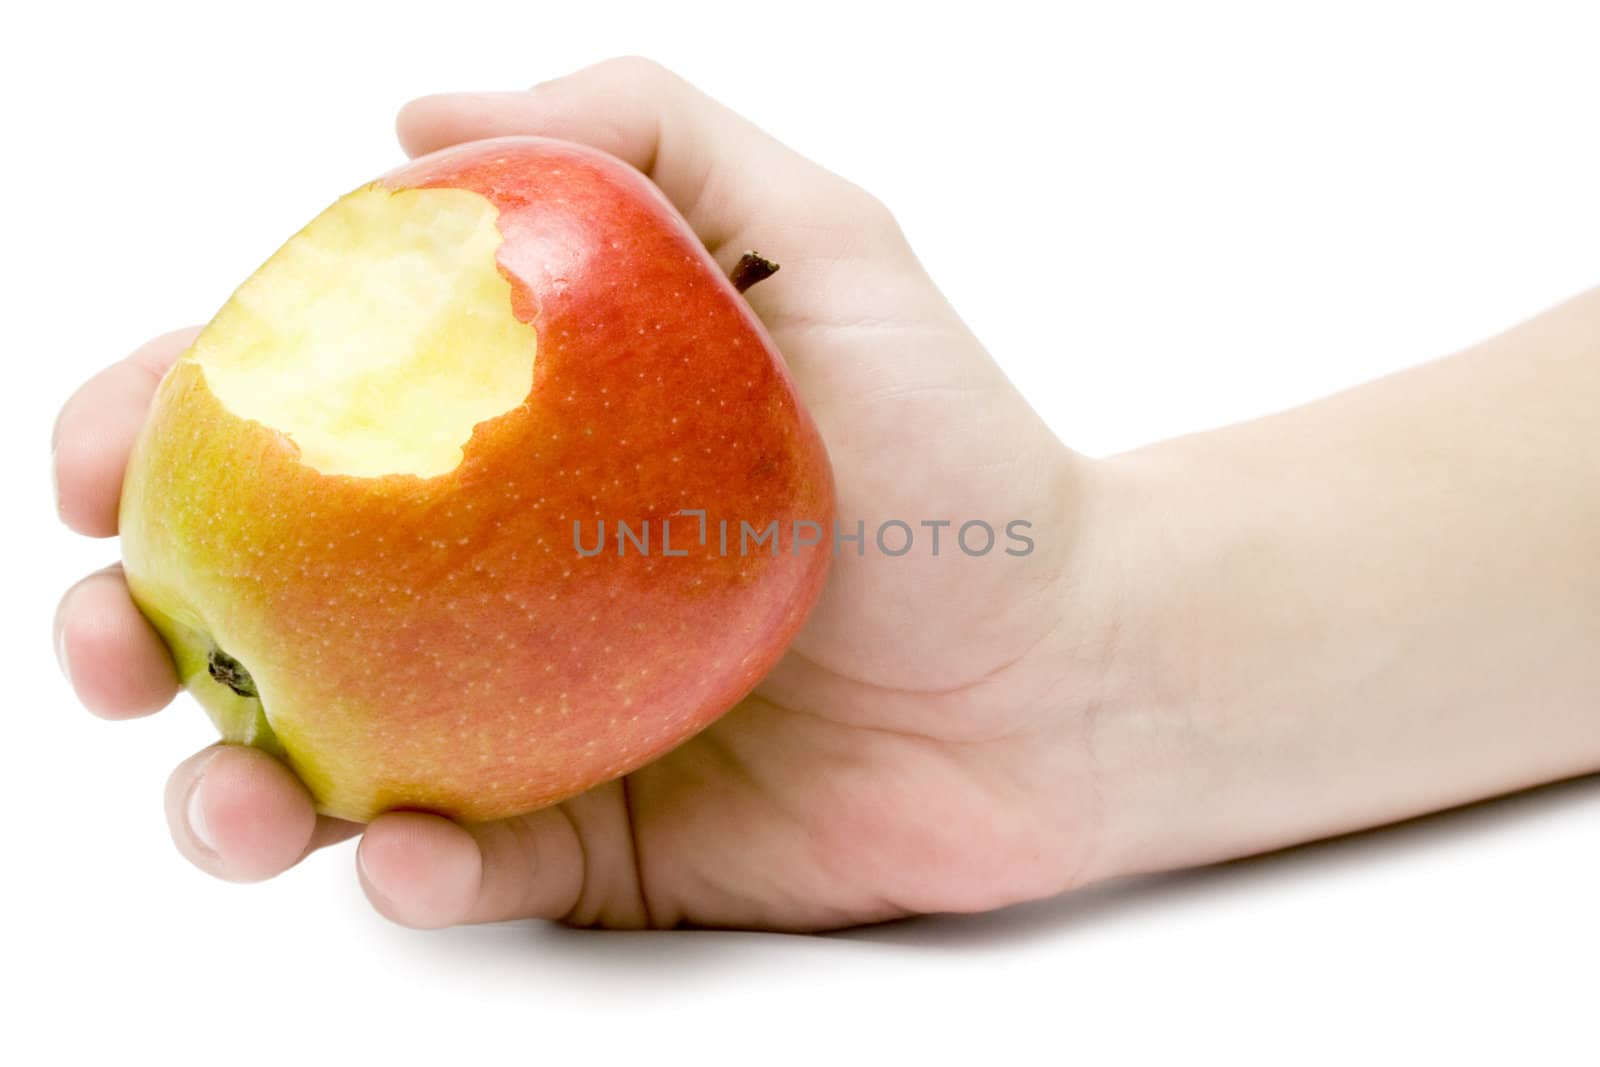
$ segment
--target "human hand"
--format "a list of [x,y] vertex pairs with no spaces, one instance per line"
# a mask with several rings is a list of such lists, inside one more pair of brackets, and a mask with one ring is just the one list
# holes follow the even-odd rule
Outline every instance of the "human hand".
[[[421,813],[387,813],[364,828],[319,816],[289,768],[257,750],[215,744],[179,766],[168,786],[168,812],[177,846],[203,870],[240,881],[274,876],[314,849],[361,832],[359,875],[376,907],[399,922],[426,927],[531,916],[618,927],[687,924],[803,929],[831,927],[918,912],[977,910],[1057,892],[1094,875],[1099,821],[1085,670],[1074,669],[1089,642],[1087,596],[1067,611],[1065,590],[1087,588],[1073,570],[1090,467],[1059,446],[929,281],[888,211],[861,190],[811,164],[652,63],[620,59],[523,92],[429,97],[406,106],[398,127],[411,155],[482,137],[531,132],[590,144],[636,165],[660,185],[725,269],[752,246],[783,264],[783,271],[747,294],[784,356],[834,461],[841,526],[864,522],[867,543],[837,550],[825,595],[787,656],[751,696],[709,729],[648,767],[551,808],[498,823],[464,826]],[[160,339],[87,383],[62,411],[55,451],[62,518],[94,536],[113,535],[123,466],[158,379],[193,336],[184,332]],[[112,567],[74,586],[57,614],[58,646],[80,699],[108,718],[151,712],[177,691],[169,657]],[[1034,552],[967,557],[956,543],[957,528],[969,519],[1030,522]],[[889,519],[908,523],[916,537],[906,556],[885,555],[872,536]]]

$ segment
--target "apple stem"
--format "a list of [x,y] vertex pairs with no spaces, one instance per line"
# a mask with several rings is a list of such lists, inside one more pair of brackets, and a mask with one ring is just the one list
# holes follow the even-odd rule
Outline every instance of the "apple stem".
[[752,286],[769,277],[780,269],[778,264],[753,251],[747,251],[740,258],[730,273],[730,281],[739,292],[743,293]]

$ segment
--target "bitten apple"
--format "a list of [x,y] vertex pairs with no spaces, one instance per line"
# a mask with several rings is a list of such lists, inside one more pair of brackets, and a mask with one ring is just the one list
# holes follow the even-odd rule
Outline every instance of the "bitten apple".
[[[715,522],[833,525],[832,480],[824,448],[765,330],[678,213],[642,175],[609,155],[538,137],[474,142],[419,159],[338,201],[280,249],[233,296],[163,380],[127,471],[119,519],[126,576],[136,602],[169,644],[182,679],[229,741],[260,746],[289,761],[325,813],[359,821],[398,807],[481,821],[538,808],[638,767],[706,726],[747,692],[781,655],[818,595],[828,563],[827,544],[718,548]],[[611,536],[618,522],[653,530],[649,550]],[[601,522],[608,532],[604,552],[579,553],[574,523],[590,548]],[[682,511],[706,511],[714,534],[701,541],[701,519]]]

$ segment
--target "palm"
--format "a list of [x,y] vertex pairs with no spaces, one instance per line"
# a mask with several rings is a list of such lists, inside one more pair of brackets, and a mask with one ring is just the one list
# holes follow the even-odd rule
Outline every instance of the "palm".
[[[882,285],[859,263],[836,269],[852,278],[794,278],[798,292],[837,294],[793,308],[778,285],[751,294],[792,368],[835,462],[841,523],[865,522],[865,552],[843,545],[823,600],[786,658],[746,701],[702,735],[632,777],[627,784],[641,891],[654,920],[773,926],[830,926],[919,911],[979,907],[1038,892],[1076,862],[1059,843],[1082,839],[1069,824],[1084,817],[1069,780],[1057,783],[1062,806],[1042,812],[1008,800],[1008,786],[1031,773],[1029,713],[1048,697],[1028,655],[1052,630],[1051,604],[1032,597],[1061,563],[1067,546],[1049,541],[1061,532],[1038,508],[1059,505],[1040,482],[1055,444],[926,280],[912,289],[896,282],[905,265],[888,263]],[[980,518],[1001,530],[1010,519],[1031,520],[1037,548],[1029,557],[1006,557],[1003,542],[983,557],[967,557],[955,543],[956,526]],[[908,522],[920,542],[903,558],[884,555],[872,540],[880,522]],[[936,558],[923,519],[948,519]]]

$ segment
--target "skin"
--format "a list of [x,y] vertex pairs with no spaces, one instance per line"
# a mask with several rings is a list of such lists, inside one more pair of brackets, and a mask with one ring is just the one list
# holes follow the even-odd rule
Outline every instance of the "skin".
[[[271,877],[314,849],[361,831],[359,875],[376,908],[400,923],[423,927],[531,916],[618,927],[684,924],[814,930],[926,911],[973,911],[1048,895],[1104,878],[1215,860],[1359,828],[1599,768],[1600,444],[1589,423],[1600,404],[1600,291],[1465,353],[1282,415],[1096,462],[1074,455],[1053,438],[938,294],[885,209],[865,193],[807,162],[651,63],[622,59],[516,94],[455,94],[414,101],[400,114],[400,140],[413,155],[474,138],[530,132],[590,143],[643,169],[678,207],[724,269],[753,245],[784,266],[747,295],[780,349],[833,457],[840,517],[1030,519],[1039,548],[1023,560],[903,557],[841,555],[806,629],[754,695],[696,738],[631,776],[524,818],[463,826],[421,814],[384,814],[363,828],[320,817],[286,767],[256,750],[215,745],[180,766],[168,786],[168,809],[178,847],[204,870],[239,881]],[[54,444],[62,519],[83,534],[114,535],[122,470],[160,372],[189,340],[172,334],[95,377],[66,404]],[[58,648],[81,701],[110,719],[154,712],[175,693],[170,664],[113,567],[74,586],[57,613]]]

